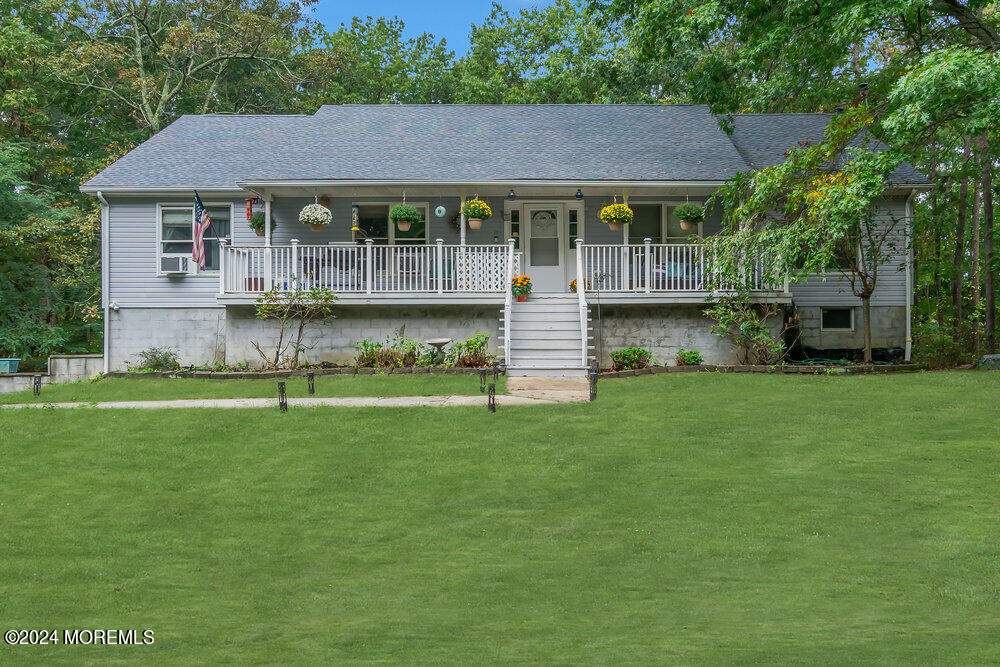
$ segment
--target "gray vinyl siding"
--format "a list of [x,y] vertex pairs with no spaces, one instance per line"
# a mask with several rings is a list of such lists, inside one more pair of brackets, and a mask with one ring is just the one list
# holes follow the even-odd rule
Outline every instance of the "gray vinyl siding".
[[[190,197],[167,196],[163,197],[110,197],[108,253],[108,299],[122,307],[219,307],[217,300],[219,281],[217,274],[177,277],[158,276],[157,204],[190,204]],[[306,245],[350,240],[351,206],[355,201],[373,201],[377,198],[333,198],[330,203],[334,221],[319,233],[298,222],[298,213],[312,198],[275,197],[272,206],[273,244],[286,244],[293,238]],[[823,280],[817,277],[791,287],[795,303],[804,306],[852,306],[861,304],[852,294],[848,282],[837,274]],[[896,259],[880,268],[879,284],[873,297],[873,305],[904,305],[906,301],[906,274],[902,269],[906,259],[905,224],[900,224],[896,232]],[[428,204],[431,212],[428,240],[444,239],[445,243],[459,243],[458,225],[451,222],[460,207],[456,197],[414,199]],[[600,208],[607,203],[607,197],[584,197],[584,237],[587,243],[621,243],[623,233],[611,231],[599,218]],[[205,197],[205,203],[234,203],[234,217],[232,227],[233,243],[237,245],[263,245],[264,239],[255,235],[244,220],[244,197]],[[495,238],[504,241],[503,198],[486,199],[495,213],[479,230],[468,230],[468,243],[493,243]],[[707,236],[720,232],[720,212],[709,210],[702,231]],[[900,220],[906,215],[905,198],[892,199],[888,211]],[[435,217],[432,212],[440,204],[448,210],[444,218]],[[560,197],[551,199],[574,203],[574,198]],[[653,198],[631,198],[635,202],[658,200]]]
[[[180,277],[158,276],[157,217],[157,204],[193,205],[193,195],[189,198],[174,195],[160,198],[119,197],[109,198],[108,299],[123,308],[146,307],[219,307],[216,298],[219,288],[219,275],[192,275]],[[243,198],[213,196],[204,198],[205,205],[231,202],[235,205],[231,229],[237,244],[255,244],[261,241],[245,223],[245,202]]]
[[[902,198],[895,198],[887,202],[883,219],[887,221],[895,218],[899,220],[893,232],[892,241],[894,245],[893,256],[890,262],[880,265],[877,284],[871,301],[873,306],[901,306],[906,304],[908,298],[906,288],[906,266],[907,252],[906,229],[909,222],[906,218],[906,201]],[[832,273],[824,277],[811,277],[808,281],[792,284],[790,288],[794,304],[802,306],[825,306],[829,307],[860,306],[862,301],[852,293],[849,281],[838,273]]]

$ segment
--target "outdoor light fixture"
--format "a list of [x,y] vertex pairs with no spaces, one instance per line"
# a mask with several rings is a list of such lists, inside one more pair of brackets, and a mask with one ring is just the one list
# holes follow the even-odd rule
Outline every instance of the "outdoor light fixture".
[[575,194],[575,198],[580,201],[583,197],[582,190],[578,188],[578,189]]
[[507,196],[509,200],[514,200],[516,196],[515,191],[511,188]]

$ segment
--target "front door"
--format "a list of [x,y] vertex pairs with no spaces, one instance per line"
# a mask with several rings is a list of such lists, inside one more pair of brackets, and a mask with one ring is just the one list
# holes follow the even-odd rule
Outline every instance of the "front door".
[[565,261],[564,244],[563,206],[559,204],[527,205],[522,235],[525,240],[525,273],[531,277],[533,292],[566,292],[564,265]]

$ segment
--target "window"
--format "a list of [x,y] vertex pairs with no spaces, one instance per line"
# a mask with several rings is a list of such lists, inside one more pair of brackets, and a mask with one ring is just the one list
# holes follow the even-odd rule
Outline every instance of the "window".
[[634,216],[632,222],[628,227],[628,244],[643,244],[646,237],[652,239],[652,243],[662,243],[661,219],[661,204],[631,204]]
[[[193,247],[193,206],[160,206],[160,255],[169,257],[174,256],[192,257]],[[219,247],[219,240],[230,236],[232,206],[228,204],[205,205],[212,223],[204,234],[205,272],[218,271],[220,266]]]
[[821,331],[854,331],[854,308],[823,308],[821,315]]
[[515,208],[510,211],[510,236],[515,239],[515,248],[520,250],[520,210]]
[[404,232],[399,230],[397,226],[390,221],[389,212],[396,203],[378,204],[357,204],[358,212],[358,226],[361,231],[353,233],[355,240],[360,241],[370,238],[378,245],[424,245],[427,241],[427,229],[428,209],[426,204],[412,204],[422,214],[422,220],[411,224],[410,229]]
[[689,230],[685,230],[681,228],[679,219],[674,215],[675,207],[670,207],[667,212],[666,231],[665,243],[689,243],[692,235],[701,234],[701,222],[695,229]]

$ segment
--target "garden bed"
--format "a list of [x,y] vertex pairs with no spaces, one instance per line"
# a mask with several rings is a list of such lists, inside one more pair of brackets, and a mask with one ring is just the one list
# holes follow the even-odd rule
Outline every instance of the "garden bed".
[[[434,366],[432,367],[399,367],[377,368],[349,366],[351,367],[312,368],[289,370],[257,371],[221,371],[199,370],[147,371],[114,371],[107,373],[104,377],[119,378],[164,377],[180,377],[241,380],[250,379],[267,379],[304,376],[311,372],[316,376],[333,375],[358,375],[455,374],[475,374],[483,369],[477,368]],[[485,370],[492,370],[490,366]]]
[[855,365],[819,364],[790,364],[786,365],[698,365],[676,366],[657,366],[641,369],[614,371],[602,371],[598,376],[602,378],[630,377],[634,376],[667,373],[695,372],[736,373],[753,373],[809,375],[844,374],[874,374],[924,371],[928,369],[927,364],[859,364]]

